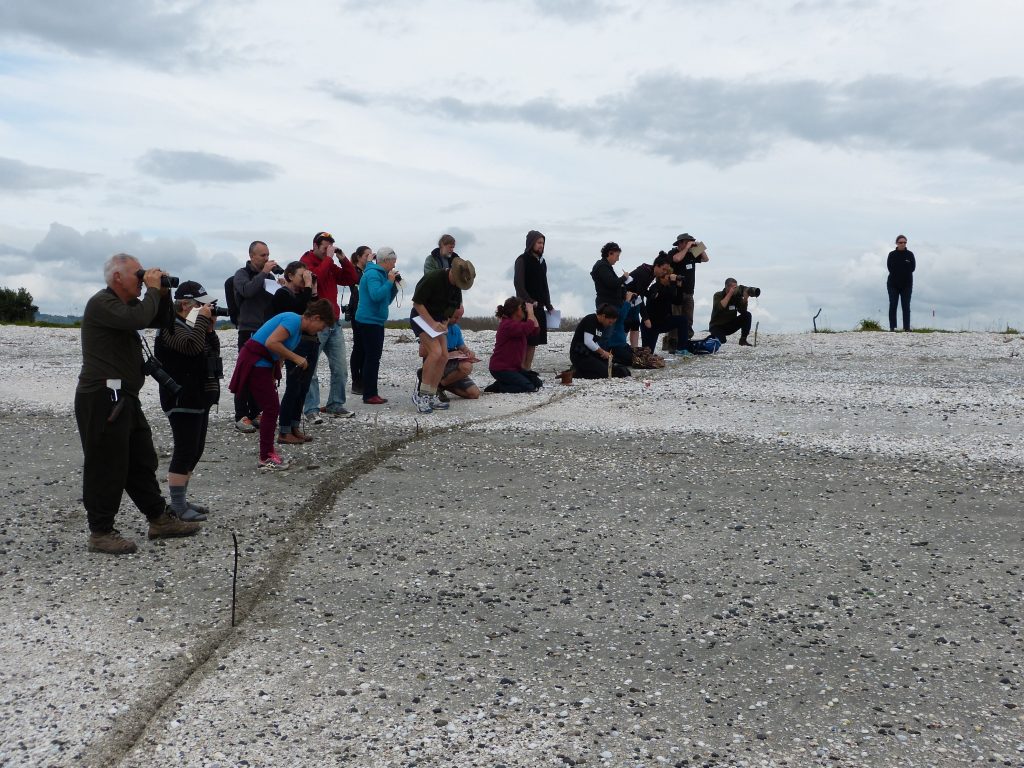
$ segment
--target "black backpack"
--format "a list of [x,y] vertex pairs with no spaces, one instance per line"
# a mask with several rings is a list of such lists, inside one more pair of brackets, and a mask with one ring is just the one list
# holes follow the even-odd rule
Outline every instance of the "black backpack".
[[226,301],[230,322],[237,327],[240,308],[240,301],[234,289],[234,274],[225,281],[224,286]]

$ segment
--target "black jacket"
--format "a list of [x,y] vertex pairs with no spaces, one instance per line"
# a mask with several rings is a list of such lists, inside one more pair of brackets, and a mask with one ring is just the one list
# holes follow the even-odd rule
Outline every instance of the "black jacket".
[[547,265],[543,257],[537,258],[532,252],[532,247],[538,238],[543,237],[542,233],[531,230],[527,237],[527,247],[523,254],[516,258],[514,270],[514,284],[517,297],[529,301],[533,301],[542,307],[550,310],[553,306],[550,297],[547,275]]
[[601,258],[595,264],[590,273],[594,283],[596,294],[595,308],[599,308],[606,303],[619,308],[624,300],[625,290],[623,277],[616,275],[614,267],[605,258]]
[[889,273],[888,282],[893,285],[910,285],[913,281],[913,276],[916,266],[916,261],[913,252],[909,250],[893,250],[888,254],[887,263],[887,268]]
[[154,355],[161,363],[164,369],[182,388],[177,397],[171,394],[165,386],[160,387],[161,408],[166,411],[202,412],[219,401],[219,379],[222,374],[219,339],[216,332],[208,333],[209,321],[202,317],[196,318],[196,325],[191,328],[178,316],[170,327],[160,330],[155,339]]

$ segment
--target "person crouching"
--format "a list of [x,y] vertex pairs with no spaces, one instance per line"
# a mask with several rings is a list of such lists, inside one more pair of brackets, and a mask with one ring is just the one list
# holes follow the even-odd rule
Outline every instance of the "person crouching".
[[613,361],[613,353],[603,347],[602,342],[605,335],[616,323],[620,315],[619,309],[610,304],[603,304],[597,311],[584,317],[577,326],[570,347],[570,360],[577,378],[591,379],[632,376],[629,368]]
[[535,372],[523,368],[523,357],[527,347],[528,339],[538,333],[539,324],[534,314],[533,304],[516,297],[510,297],[502,305],[497,307],[496,315],[500,320],[495,340],[495,345],[489,364],[489,370],[495,382],[486,388],[486,392],[512,393],[536,392],[544,384]]
[[294,352],[303,335],[313,335],[334,324],[336,319],[332,306],[323,298],[310,303],[302,315],[290,312],[281,313],[267,320],[243,346],[239,353],[229,388],[235,394],[247,389],[263,412],[260,424],[259,454],[258,467],[264,470],[286,469],[289,465],[274,449],[274,439],[280,407],[276,386],[280,378],[280,361],[286,358],[305,371],[310,361]]

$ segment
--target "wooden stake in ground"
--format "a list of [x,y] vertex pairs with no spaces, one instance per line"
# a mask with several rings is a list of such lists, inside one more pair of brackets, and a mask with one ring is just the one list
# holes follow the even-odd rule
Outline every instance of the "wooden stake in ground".
[[612,378],[613,374],[613,370],[614,358],[613,354],[609,351],[609,356],[607,361],[608,365],[607,378]]
[[756,348],[757,344],[757,338],[759,325],[759,321],[755,323],[754,334],[754,340],[753,344]]

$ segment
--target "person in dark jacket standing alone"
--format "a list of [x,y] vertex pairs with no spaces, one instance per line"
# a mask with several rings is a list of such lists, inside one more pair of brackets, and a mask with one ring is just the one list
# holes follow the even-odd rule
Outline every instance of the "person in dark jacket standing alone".
[[896,249],[888,253],[887,266],[888,272],[887,287],[889,299],[889,319],[890,331],[896,331],[897,313],[897,301],[902,304],[903,331],[910,331],[910,303],[913,286],[913,276],[916,266],[915,256],[912,251],[907,249],[907,238],[901,234],[896,239]]
[[526,237],[526,247],[523,253],[516,258],[514,270],[514,284],[516,297],[533,304],[538,328],[537,332],[528,338],[528,344],[523,362],[523,370],[531,370],[536,346],[547,343],[546,312],[554,311],[550,296],[547,277],[547,265],[544,259],[545,237],[540,231],[530,230]]

